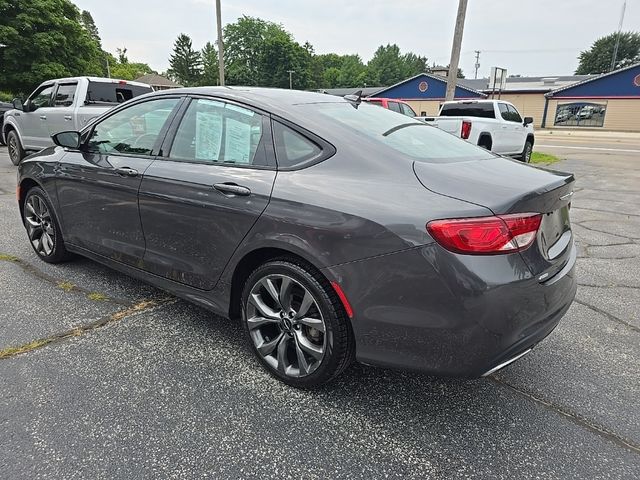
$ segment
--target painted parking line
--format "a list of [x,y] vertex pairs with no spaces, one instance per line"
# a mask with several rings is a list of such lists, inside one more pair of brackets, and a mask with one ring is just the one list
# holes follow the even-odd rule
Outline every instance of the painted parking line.
[[625,149],[609,148],[595,147],[573,146],[558,145],[542,144],[537,144],[535,148],[552,148],[569,149],[584,150],[605,151],[609,152],[632,153],[640,153],[640,150],[634,149]]

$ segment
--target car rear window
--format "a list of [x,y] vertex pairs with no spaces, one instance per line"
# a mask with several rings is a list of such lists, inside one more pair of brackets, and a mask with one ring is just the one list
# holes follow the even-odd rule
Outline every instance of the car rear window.
[[388,110],[375,107],[364,103],[355,108],[350,104],[345,102],[317,104],[318,112],[333,122],[337,122],[349,129],[357,135],[365,135],[373,141],[384,145],[416,160],[428,163],[450,163],[474,159],[486,159],[495,157],[491,153],[423,122],[398,115]]
[[475,117],[495,119],[495,113],[493,103],[470,103],[468,104],[444,104],[440,112],[440,116],[470,116]]
[[151,87],[128,84],[127,82],[119,83],[89,81],[86,103],[122,103],[135,97],[152,92]]

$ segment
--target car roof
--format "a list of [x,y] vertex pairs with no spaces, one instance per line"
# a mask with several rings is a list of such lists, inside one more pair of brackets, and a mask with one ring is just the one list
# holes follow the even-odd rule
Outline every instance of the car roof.
[[348,100],[332,95],[306,91],[274,88],[254,87],[226,86],[224,87],[191,87],[165,90],[152,93],[150,96],[179,94],[208,95],[224,98],[250,104],[258,108],[268,111],[278,110],[284,112],[290,111],[290,107],[308,104],[329,103],[344,103]]
[[91,82],[110,83],[123,83],[129,85],[144,87],[150,87],[149,85],[144,83],[133,81],[125,80],[114,78],[101,77],[89,76],[82,76],[78,77],[70,77],[51,79],[41,83],[43,84],[71,82],[77,82],[78,80],[85,79]]

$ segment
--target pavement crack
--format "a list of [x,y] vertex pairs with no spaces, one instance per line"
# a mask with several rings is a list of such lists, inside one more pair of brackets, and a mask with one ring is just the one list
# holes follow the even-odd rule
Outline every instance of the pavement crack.
[[632,324],[631,324],[624,320],[617,317],[606,311],[581,300],[575,297],[574,301],[579,304],[588,308],[599,314],[603,315],[613,322],[616,322],[628,328],[637,333],[640,333],[640,328]]
[[621,284],[607,284],[607,285],[588,283],[578,283],[578,286],[596,288],[615,288],[636,289],[640,289],[640,286],[627,285]]
[[105,295],[99,292],[92,291],[74,284],[68,281],[58,279],[40,270],[36,267],[18,257],[12,255],[0,253],[0,261],[11,263],[20,267],[25,272],[39,279],[47,282],[67,292],[78,293],[82,294],[90,300],[95,301],[103,301],[129,307],[133,302],[121,299]]
[[151,300],[142,300],[123,309],[94,321],[63,332],[58,333],[44,338],[38,339],[22,345],[9,347],[0,350],[0,360],[10,358],[36,350],[50,344],[57,343],[66,339],[83,335],[83,334],[122,320],[129,317],[163,306],[173,303],[178,300],[173,297],[166,297],[166,298]]
[[619,212],[619,211],[595,209],[577,206],[572,205],[572,210],[581,210],[610,214],[614,214],[622,216],[633,217],[640,217],[640,214],[635,214]]
[[612,442],[636,454],[640,454],[640,445],[629,439],[589,420],[581,415],[571,411],[565,407],[556,404],[540,397],[533,393],[515,386],[494,375],[492,375],[486,378],[497,384],[508,388],[517,394],[531,400],[547,409],[563,416],[567,418],[575,424]]
[[578,222],[574,221],[573,223],[587,230],[616,237],[621,238],[629,242],[636,240],[640,240],[640,237],[634,237],[621,235],[601,230],[591,227],[585,226],[584,223],[593,221],[595,220],[587,220],[583,221]]

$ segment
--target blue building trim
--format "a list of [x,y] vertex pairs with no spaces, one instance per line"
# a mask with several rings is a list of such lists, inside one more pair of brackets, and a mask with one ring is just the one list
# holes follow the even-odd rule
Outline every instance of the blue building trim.
[[[423,73],[371,94],[370,97],[377,97],[392,98],[402,100],[444,100],[446,95],[446,87],[447,83],[445,78],[435,75]],[[484,93],[459,85],[455,89],[455,99],[482,99],[488,97]]]
[[599,98],[640,99],[640,64],[636,64],[625,68],[589,79],[582,82],[558,89],[548,93],[546,97],[557,99],[577,99],[584,98],[595,99]]

